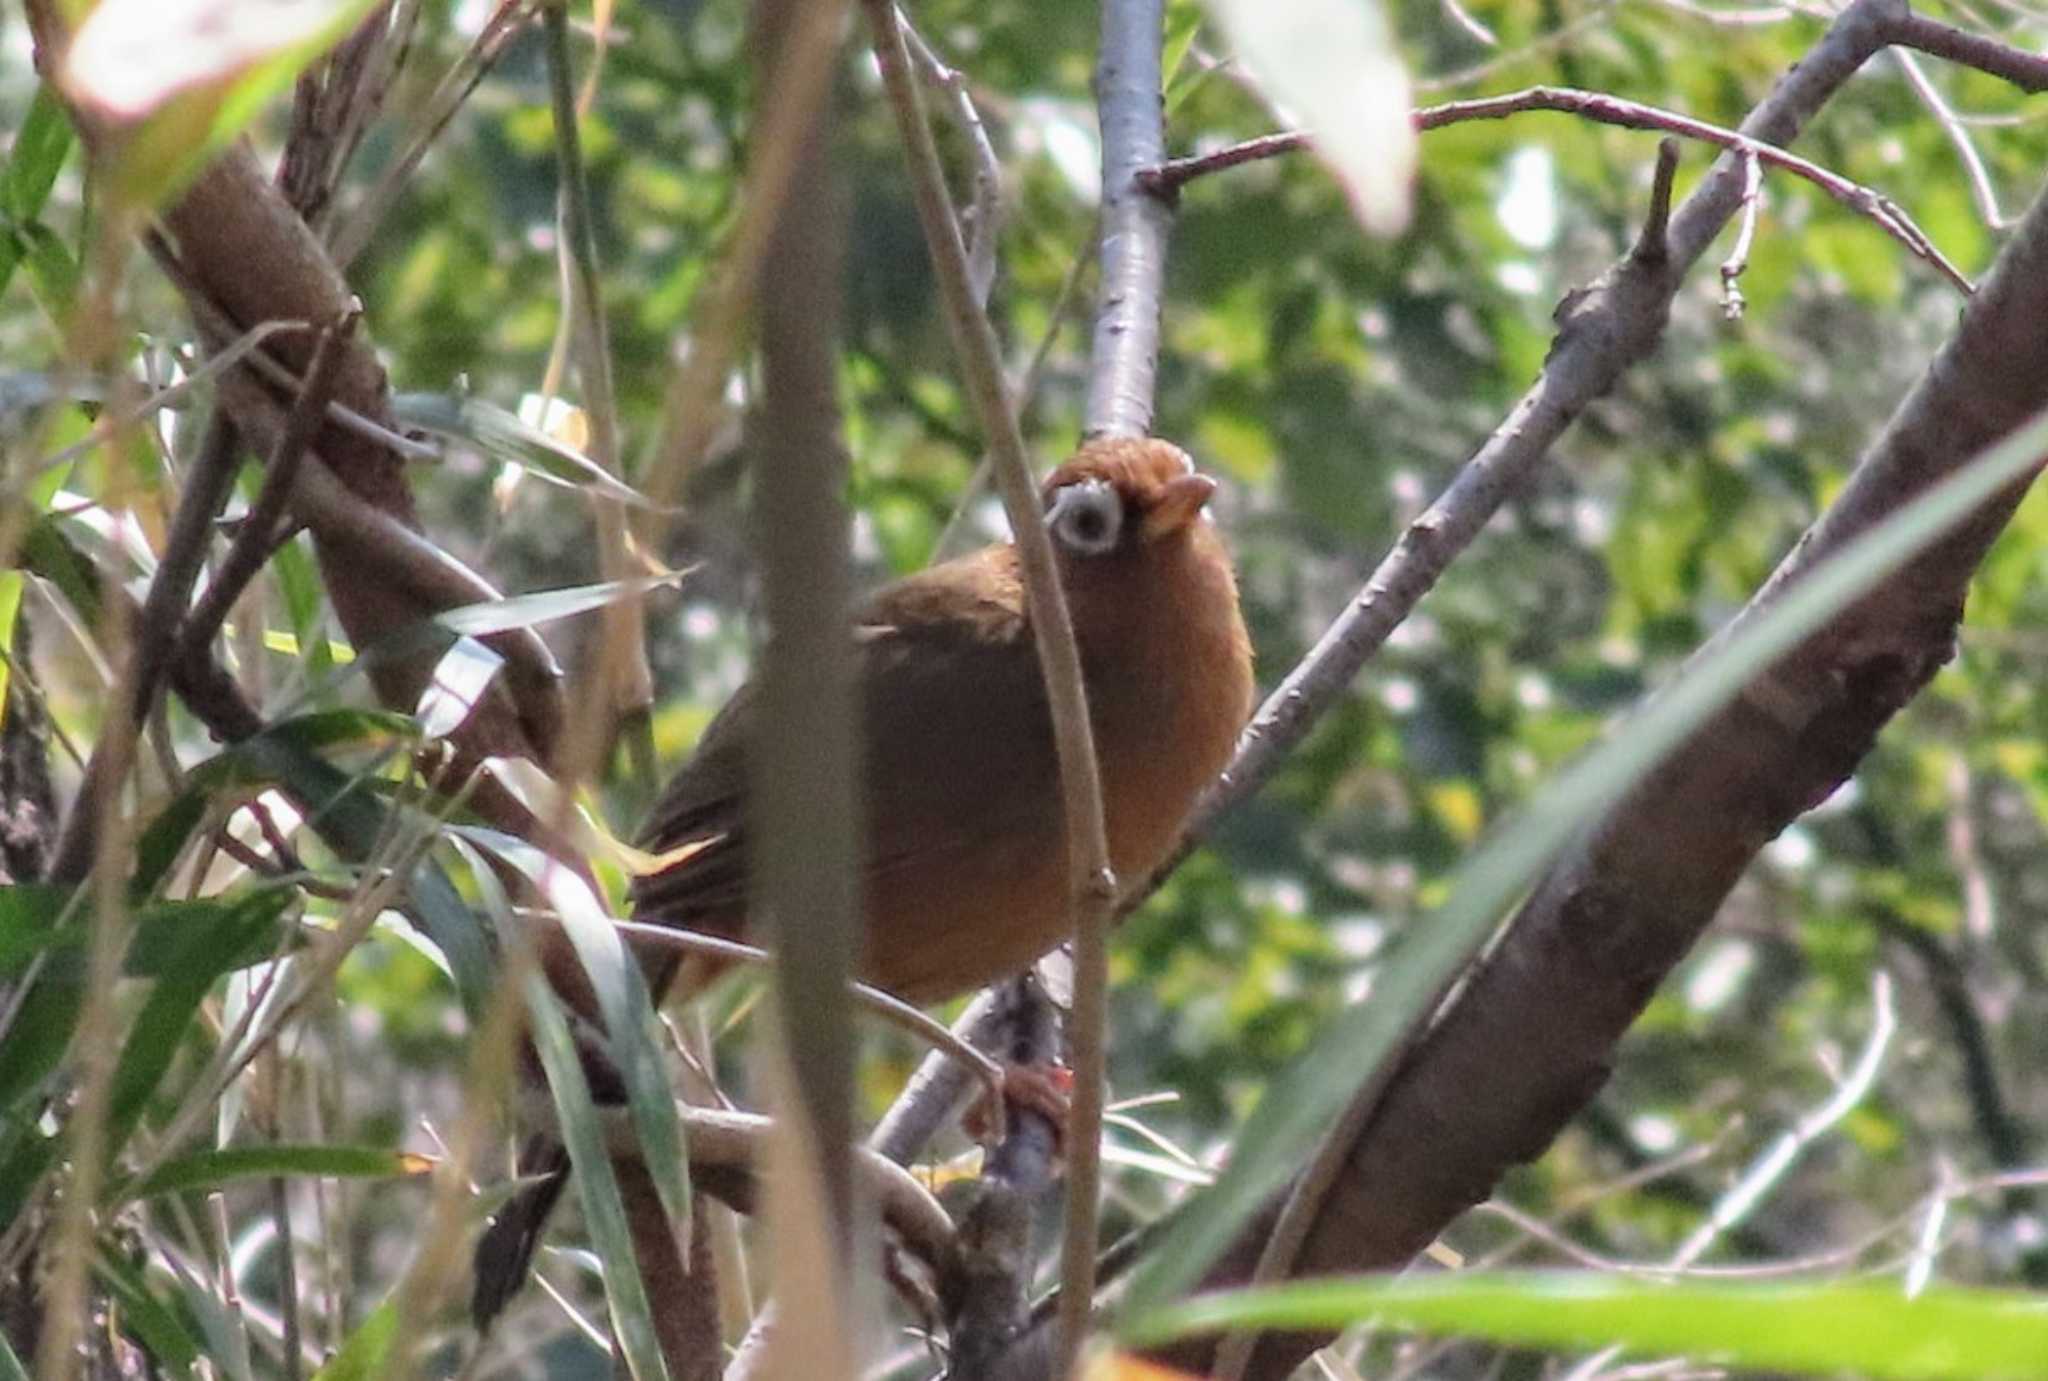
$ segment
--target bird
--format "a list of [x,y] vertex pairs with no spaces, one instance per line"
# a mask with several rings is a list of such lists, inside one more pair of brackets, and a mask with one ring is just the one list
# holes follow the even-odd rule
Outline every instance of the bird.
[[[854,617],[859,747],[866,830],[858,867],[866,924],[857,977],[912,1004],[930,1005],[1018,973],[1069,936],[1071,891],[1057,752],[1019,551],[1006,541],[907,576],[873,592]],[[1098,762],[1110,863],[1118,879],[1143,879],[1168,858],[1199,795],[1226,766],[1252,706],[1253,660],[1228,550],[1206,510],[1217,487],[1179,447],[1155,437],[1091,439],[1043,481],[1043,509],[1078,647]],[[639,846],[673,865],[634,879],[629,890],[635,919],[731,939],[748,937],[747,751],[764,726],[749,682],[714,717],[649,814]],[[659,1002],[683,970],[686,984],[704,981],[697,963],[666,949],[642,953],[649,989]],[[539,1224],[505,1224],[511,1203],[491,1229],[531,1256]],[[485,1303],[482,1243],[473,1315]]]

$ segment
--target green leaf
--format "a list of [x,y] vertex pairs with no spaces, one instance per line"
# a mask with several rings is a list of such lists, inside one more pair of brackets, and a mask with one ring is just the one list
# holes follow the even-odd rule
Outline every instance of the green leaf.
[[1381,971],[1371,1001],[1353,1004],[1326,1027],[1308,1050],[1269,1085],[1215,1186],[1188,1201],[1132,1281],[1123,1316],[1130,1326],[1144,1327],[1146,1315],[1195,1281],[1251,1213],[1299,1169],[1342,1109],[1467,964],[1554,855],[1770,664],[2005,487],[2027,474],[2048,441],[2048,413],[2044,413],[1856,539],[1734,627],[1621,730],[1554,780],[1460,870],[1452,894],[1436,915],[1414,926]]
[[375,1381],[385,1375],[393,1344],[396,1338],[399,1313],[395,1300],[387,1298],[377,1306],[349,1336],[342,1348],[313,1376],[313,1381]]
[[[417,736],[409,719],[386,713],[349,709],[317,712],[284,720],[202,763],[188,774],[188,795],[204,795],[229,787],[277,786],[288,792],[303,810],[306,823],[341,857],[357,863],[370,857],[390,829],[390,807],[361,781],[318,755],[320,751],[347,746],[385,747],[410,742]],[[423,859],[408,882],[406,905],[447,962],[467,1014],[480,1019],[496,981],[492,939],[432,856]],[[140,854],[154,866],[168,866],[165,856],[174,857],[179,828],[190,831],[190,807],[173,803],[145,833]]]
[[1711,1366],[1855,1375],[1886,1381],[1998,1381],[2039,1376],[2048,1353],[2048,1298],[2023,1292],[1942,1288],[1908,1299],[1895,1283],[1766,1284],[1691,1280],[1668,1283],[1582,1271],[1321,1279],[1268,1288],[1201,1296],[1158,1312],[1135,1341],[1156,1341],[1179,1334],[1245,1328],[1337,1329],[1369,1319],[1382,1326],[1479,1337],[1505,1344],[1583,1350],[1617,1345],[1634,1354],[1681,1355]]
[[430,1173],[434,1162],[418,1154],[389,1148],[330,1144],[279,1144],[209,1149],[166,1161],[142,1180],[115,1184],[107,1192],[108,1206],[173,1193],[208,1192],[239,1181],[282,1177],[315,1178],[392,1179]]
[[0,213],[15,221],[24,222],[38,218],[75,142],[72,126],[59,100],[53,94],[46,83],[39,86],[9,152],[5,173],[0,176]]
[[24,587],[22,573],[18,570],[0,570],[0,722],[4,722],[8,700],[8,694],[14,644],[14,631]]
[[560,486],[585,490],[641,508],[651,507],[650,501],[585,455],[495,404],[464,394],[410,393],[395,395],[390,402],[394,418],[405,425],[471,444],[500,463],[510,464]]
[[604,1129],[589,1090],[566,1019],[544,977],[530,968],[524,986],[534,1043],[546,1073],[564,1139],[571,1156],[574,1179],[596,1251],[603,1264],[607,1299],[623,1356],[635,1381],[664,1381],[668,1375],[651,1318],[651,1305],[640,1275],[623,1206],[607,1151]]
[[538,625],[601,609],[623,598],[678,584],[689,572],[679,571],[659,576],[600,582],[491,600],[444,611],[434,616],[433,623],[463,635],[475,637]]
[[58,321],[66,319],[76,298],[81,271],[70,250],[56,232],[40,221],[20,223],[14,229],[38,299],[47,315]]
[[[0,890],[0,979],[22,975],[39,955],[45,959],[21,1000],[7,1035],[8,1058],[0,1063],[0,1111],[11,1107],[38,1086],[58,1064],[70,1042],[83,1001],[88,928],[82,911],[66,919],[71,889],[42,885],[20,885]],[[228,970],[261,960],[275,945],[277,920],[292,892],[285,888],[266,888],[233,899],[211,898],[158,904],[138,913],[124,963],[124,974],[181,990],[197,981],[202,989]]]
[[592,985],[608,1035],[607,1052],[626,1085],[627,1105],[647,1167],[678,1234],[685,1232],[692,1206],[682,1131],[656,1033],[658,1021],[637,959],[628,951],[606,911],[582,879],[529,842],[487,827],[455,826],[450,831],[473,842],[514,867],[550,902]]
[[270,567],[282,597],[296,643],[304,658],[304,669],[307,679],[317,681],[330,673],[336,661],[322,629],[325,601],[324,590],[306,539],[296,538],[279,547],[272,556]]
[[0,174],[0,240],[0,293],[4,291],[16,267],[29,248],[19,228],[37,220],[75,141],[71,125],[60,104],[46,85],[40,86],[10,150],[4,174]]
[[190,1378],[204,1346],[177,1311],[161,1302],[150,1289],[140,1270],[129,1262],[102,1250],[95,1255],[95,1275],[121,1307],[123,1325],[146,1347],[154,1364],[172,1376]]
[[[230,900],[210,898],[178,904],[179,923],[139,927],[128,954],[132,961],[141,951],[154,984],[127,1032],[113,1077],[105,1143],[108,1160],[120,1152],[183,1044],[201,1001],[218,978],[275,950],[277,925],[294,894],[289,888],[271,886]],[[71,1040],[83,1001],[84,953],[52,951],[55,957],[39,971],[17,1010],[8,1040],[8,1059],[0,1064],[0,1108],[7,1108],[37,1086],[62,1057]],[[0,1169],[0,1223],[12,1222],[33,1183],[53,1161],[59,1139],[38,1134],[17,1144]],[[86,926],[74,920],[70,929],[82,933]]]
[[[37,955],[51,954],[56,960],[40,971],[53,980],[78,985],[84,982],[83,954],[90,933],[81,909],[64,925],[67,908],[78,908],[80,894],[70,888],[48,884],[18,884],[0,889],[0,980],[20,975]],[[156,980],[173,975],[186,960],[184,948],[192,928],[211,926],[222,911],[239,905],[255,893],[243,893],[234,898],[216,897],[160,902],[139,909],[134,917],[130,943],[123,960],[124,976]],[[290,888],[260,889],[281,896],[290,896]]]

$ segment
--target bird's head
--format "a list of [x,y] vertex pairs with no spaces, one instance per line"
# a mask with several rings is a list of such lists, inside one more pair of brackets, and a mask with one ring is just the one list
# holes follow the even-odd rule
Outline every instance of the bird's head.
[[1046,523],[1058,551],[1070,562],[1117,555],[1137,555],[1194,529],[1217,485],[1213,479],[1195,472],[1188,454],[1170,443],[1152,438],[1107,438],[1089,442],[1048,477],[1043,488]]

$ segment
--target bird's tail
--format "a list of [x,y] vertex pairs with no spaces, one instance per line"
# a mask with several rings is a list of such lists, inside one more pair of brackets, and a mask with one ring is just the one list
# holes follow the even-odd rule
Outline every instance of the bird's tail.
[[483,1334],[525,1284],[547,1221],[566,1185],[570,1166],[567,1150],[553,1133],[537,1133],[526,1140],[518,1155],[517,1171],[521,1178],[531,1178],[499,1210],[477,1242],[473,1257],[472,1323]]

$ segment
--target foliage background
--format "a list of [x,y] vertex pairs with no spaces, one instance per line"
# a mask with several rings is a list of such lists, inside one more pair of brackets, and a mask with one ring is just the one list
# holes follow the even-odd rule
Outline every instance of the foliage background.
[[[1217,1152],[1270,1074],[1371,974],[1379,948],[1441,897],[1449,871],[1507,810],[1677,667],[1762,581],[1953,325],[1960,299],[1927,265],[1811,185],[1771,174],[1736,322],[1707,271],[1682,290],[1661,350],[1591,412],[1281,773],[1116,939],[1112,1089],[1176,1096],[1135,1115],[1196,1159]],[[2043,935],[2043,508],[2027,504],[1974,586],[1959,658],[1886,734],[1854,783],[1776,842],[1633,1034],[1599,1102],[1503,1196],[1547,1218],[1660,1157],[1707,1146],[1690,1164],[1563,1220],[1588,1252],[1643,1261],[1668,1256],[1738,1169],[1827,1092],[1870,1030],[1875,976],[1893,975],[1901,1025],[1874,1089],[1721,1248],[1721,1261],[1798,1258],[1862,1244],[1832,1267],[1898,1258],[1936,1179],[2029,1165],[2048,1106]],[[1392,242],[1365,241],[1330,179],[1306,158],[1265,162],[1190,186],[1175,231],[1157,426],[1226,480],[1218,517],[1235,545],[1264,686],[1296,662],[1410,518],[1463,461],[1541,365],[1555,302],[1626,248],[1644,209],[1653,138],[1548,114],[1428,133],[1412,226]],[[527,34],[464,105],[350,275],[396,386],[533,406],[561,330],[553,139],[538,35]],[[623,0],[585,131],[630,479],[652,444],[674,355],[745,167],[749,91],[741,6],[712,0]],[[837,143],[854,189],[843,379],[862,575],[875,583],[928,562],[976,464],[976,429],[954,371],[893,133],[864,58],[849,71]],[[1031,432],[1048,465],[1076,438],[1087,340],[1058,300],[1093,228],[1092,6],[931,0],[911,18],[969,80],[1002,159],[1008,216],[991,310],[1016,362],[1051,331]],[[1775,7],[1717,11],[1676,0],[1472,4],[1499,45],[1482,44],[1449,6],[1415,1],[1393,15],[1426,101],[1546,83],[1601,89],[1731,126],[1818,34],[1824,18]],[[271,1077],[279,1119],[336,1139],[432,1149],[427,1120],[450,1107],[466,1028],[448,985],[419,951],[387,931],[353,954],[335,998]],[[1967,274],[1982,271],[1999,242],[1956,152],[1960,129],[2007,209],[2032,197],[2048,154],[2041,106],[1985,75],[1927,67],[1966,124],[1946,129],[1893,64],[1879,61],[1830,104],[1800,151],[1896,199]],[[695,569],[652,613],[657,746],[674,761],[744,672],[752,594],[738,430],[695,478],[665,562]],[[597,580],[588,508],[574,496],[462,450],[414,476],[434,536],[511,591]],[[338,1339],[404,1267],[415,1189],[373,1184],[306,1201],[335,1274],[315,1311]],[[1169,136],[1180,152],[1266,131],[1274,123],[1239,74],[1216,65],[1194,9],[1172,5],[1169,31],[1193,39],[1169,87]],[[2044,1228],[2029,1194],[1959,1202],[1943,1230],[1942,1276],[2041,1282]],[[92,741],[105,686],[59,594],[30,588],[34,683],[72,742]],[[427,3],[412,56],[346,187],[372,182],[483,15],[479,6]],[[0,353],[22,374],[53,367],[62,270],[46,260],[18,271],[0,299]],[[330,698],[312,661],[240,642],[241,676],[266,706]],[[501,1367],[596,1365],[550,1304],[531,1302]],[[147,538],[160,534],[175,475],[152,463],[69,485],[132,506]],[[273,1289],[254,1197],[228,1202],[253,1320]],[[19,21],[6,18],[0,128],[20,129],[35,86]],[[919,1051],[877,1031],[861,1078],[871,1113],[886,1105]],[[1113,1183],[1123,1222],[1150,1215],[1175,1191],[1156,1167],[1123,1166]],[[143,331],[176,333],[170,295],[138,264],[131,307]],[[41,222],[75,250],[83,221],[75,157]],[[1473,1214],[1446,1241],[1470,1257],[1517,1235],[1500,1217]],[[609,823],[629,833],[643,795],[621,771],[603,797]],[[2039,42],[2036,20],[1955,8],[1944,16]],[[208,752],[204,732],[171,710],[171,734],[189,761]],[[571,660],[594,620],[548,633]],[[990,535],[997,515],[982,500],[967,519]],[[1686,149],[1681,193],[1708,156]],[[1115,1144],[1165,1154],[1125,1127]],[[548,1273],[589,1290],[571,1262]],[[271,591],[278,628],[294,597]]]

